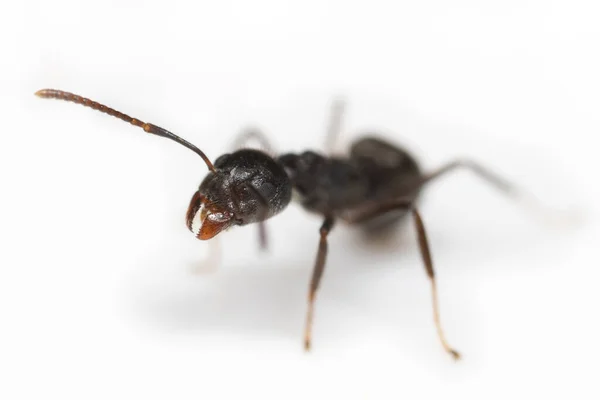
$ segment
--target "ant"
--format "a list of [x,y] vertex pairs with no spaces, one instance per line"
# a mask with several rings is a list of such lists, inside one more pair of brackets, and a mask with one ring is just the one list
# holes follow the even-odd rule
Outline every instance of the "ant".
[[[434,319],[438,337],[445,351],[456,360],[461,356],[448,344],[441,326],[434,268],[424,223],[415,203],[421,191],[427,184],[452,171],[462,168],[470,170],[505,194],[518,199],[524,195],[511,184],[477,163],[467,160],[453,161],[431,172],[423,172],[416,160],[405,150],[375,137],[364,137],[352,143],[348,157],[325,156],[313,151],[306,151],[299,154],[289,153],[274,157],[263,151],[245,148],[218,157],[214,163],[196,146],[163,128],[147,123],[89,99],[62,90],[44,89],[35,93],[38,97],[59,99],[79,104],[110,115],[141,128],[147,133],[170,139],[191,150],[201,157],[209,171],[192,197],[186,215],[187,228],[200,240],[209,240],[232,226],[259,223],[261,248],[266,246],[265,221],[283,211],[291,201],[293,189],[297,193],[301,204],[306,210],[323,216],[316,258],[309,287],[304,337],[304,349],[310,350],[315,298],[324,270],[328,247],[328,236],[337,221],[360,225],[368,229],[380,230],[410,215],[414,221],[420,252],[431,287]],[[334,103],[329,132],[329,144],[339,127],[342,105]],[[266,143],[259,131],[248,131],[245,139],[254,137]],[[199,217],[200,227],[194,223]]]

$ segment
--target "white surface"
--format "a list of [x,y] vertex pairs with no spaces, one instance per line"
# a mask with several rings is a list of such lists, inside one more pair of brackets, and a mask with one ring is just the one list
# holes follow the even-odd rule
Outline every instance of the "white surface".
[[[499,398],[598,398],[599,359],[598,144],[600,99],[599,14],[595,2],[528,1],[380,2],[235,2],[119,1],[87,2],[56,0],[3,5],[0,29],[5,56],[0,66],[2,210],[0,266],[0,399],[264,398],[285,399]],[[272,247],[268,256],[258,254],[256,230],[249,226],[221,236],[222,262],[213,274],[193,272],[207,253],[207,243],[197,242],[182,223],[188,200],[206,172],[202,162],[188,150],[82,107],[35,98],[32,92],[45,86],[71,90],[167,128],[197,144],[213,159],[226,150],[242,126],[257,125],[267,132],[278,149],[293,151],[322,147],[329,100],[340,93],[350,99],[342,145],[366,129],[375,129],[412,149],[429,169],[459,155],[475,157],[521,184],[552,206],[585,209],[585,223],[578,228],[547,229],[465,172],[431,186],[422,205],[438,273],[443,323],[449,340],[465,357],[456,365],[440,349],[432,322],[429,288],[410,229],[383,244],[367,246],[356,232],[340,226],[331,236],[330,257],[317,303],[313,353],[304,355],[301,347],[306,291],[314,257],[320,220],[293,206],[269,223]]]

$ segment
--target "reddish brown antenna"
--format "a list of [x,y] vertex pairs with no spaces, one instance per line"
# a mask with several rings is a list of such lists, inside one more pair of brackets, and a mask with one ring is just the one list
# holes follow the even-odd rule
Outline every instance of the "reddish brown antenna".
[[182,138],[158,126],[138,120],[116,110],[94,101],[75,94],[59,90],[51,89],[41,89],[34,94],[43,98],[53,98],[71,102],[88,107],[118,118],[135,126],[142,128],[145,132],[170,139],[180,144],[196,153],[203,159],[210,171],[215,172],[215,168],[207,156],[199,148]]

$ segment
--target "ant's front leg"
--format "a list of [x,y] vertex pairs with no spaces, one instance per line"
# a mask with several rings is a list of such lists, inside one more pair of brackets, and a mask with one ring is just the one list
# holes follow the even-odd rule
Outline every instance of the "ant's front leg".
[[248,143],[254,141],[258,143],[258,147],[252,146],[252,148],[257,148],[261,150],[270,155],[274,155],[274,150],[269,140],[265,134],[260,130],[256,128],[247,128],[240,132],[237,136],[232,146],[233,150],[237,150],[249,147],[248,146]]
[[[232,147],[236,150],[248,147],[248,143],[253,141],[258,143],[258,149],[272,156],[274,154],[273,149],[266,135],[261,130],[254,128],[247,128],[238,135],[235,140]],[[258,224],[259,249],[265,252],[268,248],[268,237],[266,225],[266,222],[260,221]]]
[[320,231],[320,240],[316,260],[313,271],[309,289],[308,302],[308,308],[306,316],[306,321],[304,339],[304,346],[307,351],[311,349],[311,343],[313,319],[315,296],[324,270],[327,252],[328,248],[327,237],[334,224],[334,218],[328,215],[323,222]]
[[248,190],[253,192],[258,200],[261,204],[261,208],[263,211],[261,215],[260,220],[258,223],[259,235],[259,247],[261,251],[266,251],[268,246],[266,225],[265,221],[269,207],[268,201],[251,185],[245,184]]

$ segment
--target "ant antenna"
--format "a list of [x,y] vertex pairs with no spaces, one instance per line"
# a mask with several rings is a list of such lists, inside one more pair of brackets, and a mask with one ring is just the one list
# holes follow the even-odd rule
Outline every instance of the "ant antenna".
[[44,98],[52,98],[71,102],[82,105],[118,118],[135,126],[142,128],[145,132],[170,139],[180,144],[198,154],[204,161],[210,171],[215,172],[215,168],[207,156],[196,146],[163,128],[157,126],[131,117],[116,110],[94,101],[75,94],[59,90],[51,89],[42,89],[35,93],[36,96]]

